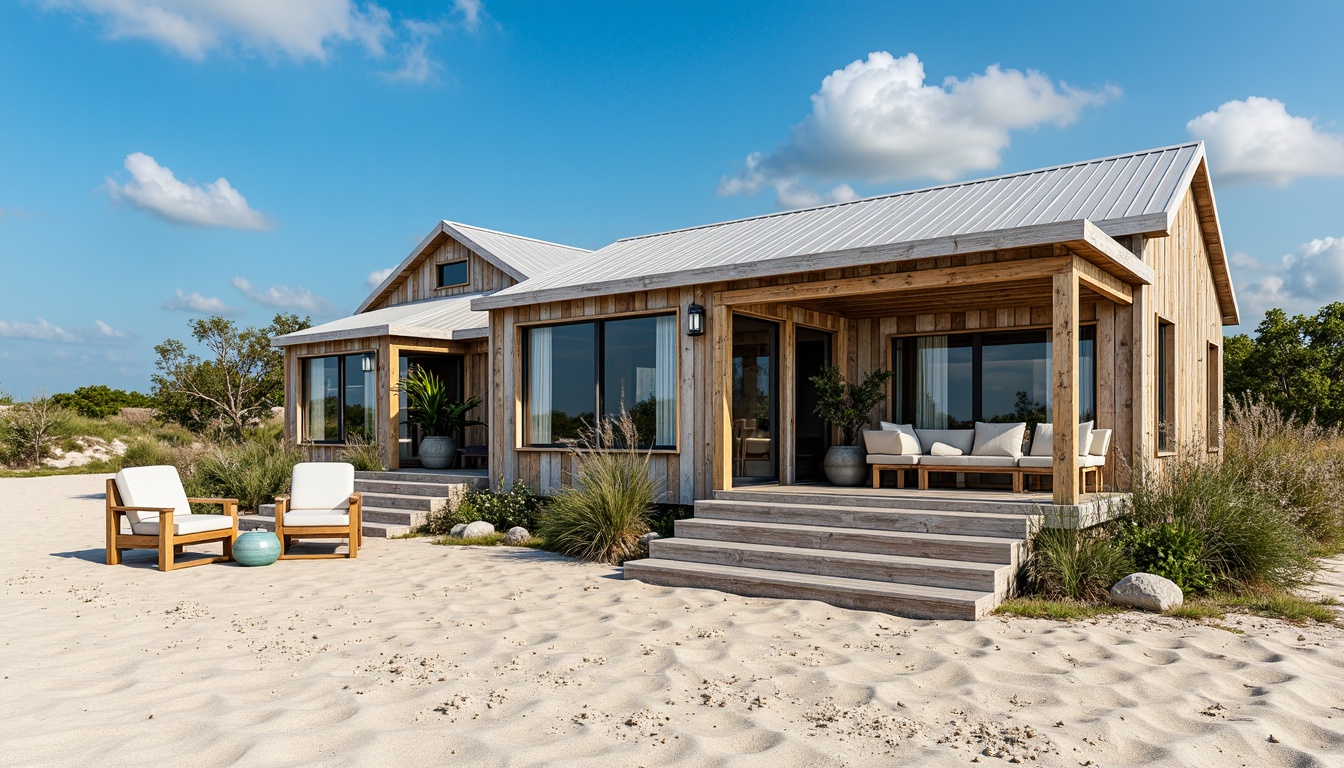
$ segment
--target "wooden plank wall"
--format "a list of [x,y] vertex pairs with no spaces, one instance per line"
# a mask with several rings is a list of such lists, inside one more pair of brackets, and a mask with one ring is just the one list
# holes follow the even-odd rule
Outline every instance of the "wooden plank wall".
[[[455,239],[444,235],[442,243],[435,247],[428,248],[421,258],[408,267],[404,274],[388,293],[381,300],[369,308],[376,309],[424,299],[444,297],[469,293],[492,292],[514,285],[517,281]],[[468,261],[469,284],[437,289],[437,265],[462,260]]]

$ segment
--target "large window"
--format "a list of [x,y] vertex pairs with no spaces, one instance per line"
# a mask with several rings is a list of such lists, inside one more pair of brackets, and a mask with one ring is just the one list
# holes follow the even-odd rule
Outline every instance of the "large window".
[[373,440],[375,433],[375,413],[376,377],[373,353],[351,355],[309,358],[303,359],[303,415],[304,439],[311,442],[328,443],[345,443],[352,439]]
[[638,430],[640,447],[674,448],[676,444],[678,326],[676,315],[660,315],[529,328],[526,332],[527,373],[526,443],[533,446],[551,446],[582,437],[586,425],[592,426],[598,414],[615,417],[629,411]]
[[[924,429],[969,428],[976,422],[1026,422],[1031,425],[1052,419],[1052,345],[1048,329],[1027,330],[899,338],[893,339],[893,366],[895,373],[893,416],[898,420]],[[1079,355],[1079,420],[1093,420],[1096,408],[1095,325],[1080,328]]]

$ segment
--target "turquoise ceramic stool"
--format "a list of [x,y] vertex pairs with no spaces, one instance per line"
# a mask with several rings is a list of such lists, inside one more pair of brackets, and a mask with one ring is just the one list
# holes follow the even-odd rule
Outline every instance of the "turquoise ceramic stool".
[[233,559],[238,563],[245,566],[266,566],[275,563],[279,557],[281,551],[280,542],[273,532],[258,529],[240,534],[233,544]]

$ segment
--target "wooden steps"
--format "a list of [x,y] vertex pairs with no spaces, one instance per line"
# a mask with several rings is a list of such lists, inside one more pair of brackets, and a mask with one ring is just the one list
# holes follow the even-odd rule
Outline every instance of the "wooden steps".
[[789,493],[787,501],[735,495],[697,502],[695,518],[677,521],[674,538],[651,541],[649,558],[625,563],[624,577],[659,585],[710,588],[742,595],[815,599],[844,607],[887,612],[919,618],[979,619],[1014,592],[1034,518],[1012,506],[985,505],[980,511],[837,504],[835,498]]

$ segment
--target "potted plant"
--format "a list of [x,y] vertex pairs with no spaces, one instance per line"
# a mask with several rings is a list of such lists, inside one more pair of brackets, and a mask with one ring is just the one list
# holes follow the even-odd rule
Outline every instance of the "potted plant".
[[861,428],[869,423],[872,410],[885,399],[884,386],[892,376],[892,371],[877,370],[870,373],[858,384],[848,384],[839,368],[829,364],[809,380],[817,387],[817,403],[813,413],[841,431],[843,443],[830,446],[823,460],[823,471],[831,483],[842,486],[857,486],[867,478],[866,452],[857,439]]
[[466,414],[480,405],[480,397],[473,397],[463,402],[455,402],[450,399],[447,387],[437,375],[422,368],[417,367],[412,369],[399,388],[407,395],[407,422],[420,426],[424,435],[419,446],[419,457],[423,466],[430,469],[444,469],[451,465],[457,449],[457,439],[465,427],[485,424],[480,421],[466,419]]

